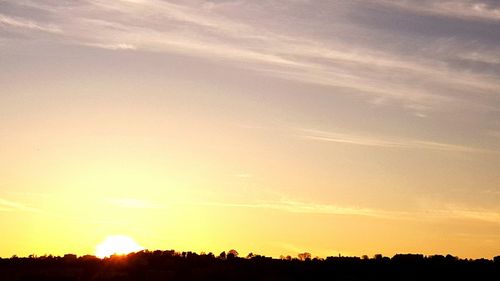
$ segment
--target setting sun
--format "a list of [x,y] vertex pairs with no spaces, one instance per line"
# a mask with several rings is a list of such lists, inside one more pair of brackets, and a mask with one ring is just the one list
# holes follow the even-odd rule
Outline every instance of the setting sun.
[[124,255],[132,252],[136,252],[145,249],[139,245],[131,238],[127,236],[118,235],[116,236],[111,236],[107,237],[104,241],[96,246],[96,256],[100,258],[108,257],[115,254]]

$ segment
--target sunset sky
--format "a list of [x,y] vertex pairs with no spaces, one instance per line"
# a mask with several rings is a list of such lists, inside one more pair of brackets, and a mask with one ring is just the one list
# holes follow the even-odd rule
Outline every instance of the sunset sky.
[[144,248],[217,253],[234,248],[243,255],[252,252],[275,257],[307,251],[314,256],[411,253],[438,254],[491,258],[500,253],[500,2],[492,0],[406,1],[237,0],[233,1],[91,0],[0,0],[0,257],[72,253],[95,254],[95,247],[110,235],[128,236]]

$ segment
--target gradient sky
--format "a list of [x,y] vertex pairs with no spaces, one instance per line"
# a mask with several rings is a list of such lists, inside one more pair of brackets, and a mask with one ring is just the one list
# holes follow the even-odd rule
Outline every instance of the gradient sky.
[[273,256],[309,251],[315,256],[392,254],[411,252],[490,258],[500,253],[500,3],[496,1],[455,0],[445,1],[319,1],[297,0],[256,1],[64,0],[0,0],[0,255],[94,253],[95,246],[109,235],[129,235],[145,248],[220,252],[233,248],[245,255],[250,252]]

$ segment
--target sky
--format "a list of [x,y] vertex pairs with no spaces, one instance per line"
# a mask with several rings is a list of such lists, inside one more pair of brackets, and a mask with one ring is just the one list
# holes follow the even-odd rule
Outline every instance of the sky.
[[244,255],[250,252],[276,257],[308,251],[314,256],[414,253],[455,255],[468,258],[492,257],[500,253],[500,2],[491,0],[398,1],[384,0],[365,1],[251,0],[221,1],[103,0],[60,1],[0,0],[0,257],[71,253],[94,254],[96,245],[112,234],[131,237],[143,248],[217,253],[234,248]]

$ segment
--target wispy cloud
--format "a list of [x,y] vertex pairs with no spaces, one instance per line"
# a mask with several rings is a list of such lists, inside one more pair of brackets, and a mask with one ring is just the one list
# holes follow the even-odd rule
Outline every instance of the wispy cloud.
[[87,44],[87,46],[96,47],[105,49],[116,50],[136,50],[137,48],[136,46],[129,44],[122,43],[112,44],[95,44],[89,43],[91,44]]
[[[137,50],[183,54],[211,59],[223,59],[236,62],[239,67],[244,67],[280,78],[344,89],[367,96],[368,101],[379,104],[394,102],[401,103],[407,110],[414,111],[416,115],[424,116],[426,110],[436,110],[443,106],[481,104],[486,106],[491,104],[481,101],[482,96],[496,94],[500,89],[500,82],[492,76],[449,67],[448,56],[432,57],[418,49],[411,55],[354,43],[342,37],[327,40],[315,38],[307,32],[286,32],[260,24],[251,19],[260,15],[262,8],[244,1],[222,4],[193,2],[179,3],[153,0],[131,1],[112,1],[91,0],[77,4],[53,5],[29,1],[23,4],[35,6],[64,28],[64,35],[59,39],[64,42],[114,50]],[[59,27],[17,20],[5,15],[2,21],[10,25],[55,32],[60,32]],[[469,53],[462,50],[456,50],[460,44],[453,42],[442,41],[447,51],[442,53]],[[382,1],[384,5],[399,5],[412,9],[416,4],[411,1],[398,2]],[[496,13],[483,4],[474,9],[485,10]],[[349,4],[332,3],[331,5],[353,5],[350,10],[357,10],[354,2]],[[427,1],[424,6],[430,10],[435,6]],[[269,9],[276,9],[276,5],[264,2]],[[438,7],[442,10],[449,5],[456,5],[449,2]],[[246,17],[237,17],[246,11],[251,14]],[[333,25],[331,21],[316,24]],[[460,2],[460,7],[466,7],[467,2]],[[427,43],[418,48],[426,49]],[[284,23],[276,20],[276,26]],[[435,51],[444,46],[435,46]]]
[[262,202],[244,203],[203,202],[195,203],[195,205],[221,207],[229,207],[273,209],[283,211],[295,213],[323,214],[340,215],[352,215],[373,216],[377,217],[382,216],[383,212],[366,208],[346,207],[330,204],[323,204],[290,200],[284,200]]
[[500,139],[500,131],[489,131],[488,134],[489,135],[493,137],[498,138]]
[[41,210],[37,208],[32,207],[16,201],[9,200],[2,198],[0,198],[0,211],[12,211],[33,212],[37,213],[41,212]]
[[292,213],[327,215],[358,216],[369,217],[381,219],[397,220],[426,221],[432,220],[439,221],[452,219],[463,220],[474,220],[495,223],[500,223],[500,212],[492,210],[472,208],[461,207],[457,205],[446,204],[438,208],[421,207],[420,209],[412,210],[390,210],[331,204],[324,203],[297,201],[299,200],[281,199],[280,200],[242,203],[218,202],[205,202],[193,203],[193,205],[229,208],[244,208],[269,209]]
[[489,21],[500,21],[500,5],[499,5],[493,1],[463,0],[457,0],[449,1],[451,0],[439,1],[414,1],[410,0],[404,1],[383,0],[381,2],[417,12],[440,15],[449,17],[453,17]]
[[493,50],[495,51],[486,52],[482,52],[474,51],[456,55],[461,59],[467,61],[478,62],[486,64],[500,64],[500,50]]
[[51,24],[43,24],[37,23],[31,20],[24,19],[11,17],[6,15],[0,14],[0,25],[5,25],[16,28],[26,29],[45,32],[52,33],[62,33],[62,32],[61,28],[55,25]]
[[159,209],[163,208],[162,206],[146,200],[134,198],[110,198],[106,201],[115,206],[126,208],[141,209]]
[[302,132],[297,134],[297,136],[302,138],[319,141],[339,143],[366,146],[386,148],[417,149],[424,149],[445,151],[467,153],[498,153],[500,152],[479,148],[447,143],[425,140],[408,139],[400,138],[383,137],[377,138],[377,137],[338,133],[319,130],[307,129],[298,129],[297,131]]
[[484,194],[495,195],[500,195],[500,190],[486,189],[487,190],[483,190],[480,192]]
[[500,223],[500,212],[484,209],[478,209],[462,208],[454,206],[450,206],[445,209],[431,210],[430,209],[429,214],[435,217],[442,218],[447,219],[445,218],[450,218],[470,220],[475,220],[493,223]]
[[248,173],[242,173],[234,175],[239,178],[246,179],[252,178],[253,176],[252,174]]

